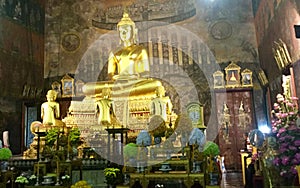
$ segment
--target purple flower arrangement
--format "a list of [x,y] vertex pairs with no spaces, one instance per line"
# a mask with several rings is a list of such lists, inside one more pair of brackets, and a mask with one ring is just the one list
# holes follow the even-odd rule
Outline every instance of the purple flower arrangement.
[[272,124],[272,131],[276,138],[277,142],[277,154],[274,158],[273,163],[280,172],[280,176],[285,177],[294,177],[297,173],[295,166],[300,164],[300,127],[296,123],[298,116],[298,107],[297,103],[298,97],[292,97],[288,98],[278,93],[277,98],[277,103],[274,103],[273,117]]

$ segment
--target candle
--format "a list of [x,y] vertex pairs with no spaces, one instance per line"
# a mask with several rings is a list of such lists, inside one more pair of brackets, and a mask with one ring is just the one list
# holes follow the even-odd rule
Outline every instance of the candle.
[[257,134],[255,134],[254,137],[254,143],[256,146],[257,140]]

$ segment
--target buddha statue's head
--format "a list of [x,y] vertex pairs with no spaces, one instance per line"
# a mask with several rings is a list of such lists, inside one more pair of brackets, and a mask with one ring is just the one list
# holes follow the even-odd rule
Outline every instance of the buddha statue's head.
[[159,97],[164,97],[165,95],[165,90],[163,86],[158,86],[156,90],[156,95]]
[[125,44],[125,45],[129,43],[129,45],[137,43],[137,29],[135,26],[135,24],[131,19],[128,14],[129,13],[124,12],[123,16],[121,20],[117,25],[117,30],[118,30],[121,41],[120,42]]
[[48,90],[46,97],[47,97],[47,101],[55,101],[57,97],[57,92],[54,90]]
[[111,97],[111,90],[108,86],[107,84],[104,89],[103,87],[102,94],[103,98],[106,98],[107,99]]

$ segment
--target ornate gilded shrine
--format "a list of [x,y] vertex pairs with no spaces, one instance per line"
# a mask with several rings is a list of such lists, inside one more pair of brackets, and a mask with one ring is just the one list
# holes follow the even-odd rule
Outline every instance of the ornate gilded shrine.
[[[89,82],[82,85],[82,90],[85,97],[82,101],[71,101],[68,115],[65,119],[66,124],[71,126],[76,125],[82,130],[83,135],[87,136],[99,132],[105,135],[105,129],[110,128],[126,128],[130,129],[129,136],[135,137],[139,131],[148,129],[147,125],[150,118],[154,115],[159,115],[163,117],[167,125],[174,122],[177,116],[172,109],[173,106],[169,97],[165,95],[165,89],[161,81],[157,79],[149,78],[150,68],[148,53],[143,46],[136,44],[136,32],[135,23],[129,18],[128,14],[124,13],[123,17],[117,26],[123,46],[117,50],[110,52],[108,59],[108,78],[111,80],[105,81]],[[125,33],[132,33],[129,37]]]

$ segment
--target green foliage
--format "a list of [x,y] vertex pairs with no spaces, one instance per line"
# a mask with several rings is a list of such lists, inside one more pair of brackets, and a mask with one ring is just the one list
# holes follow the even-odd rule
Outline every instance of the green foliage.
[[69,133],[69,137],[70,143],[72,146],[75,146],[79,145],[80,140],[80,136],[81,134],[79,128],[72,128]]
[[59,129],[55,128],[53,128],[49,130],[46,135],[45,138],[46,145],[53,146],[56,141],[58,137],[59,131]]
[[212,157],[219,155],[220,152],[219,147],[217,144],[211,141],[207,141],[204,146],[203,153],[204,156],[214,156]]
[[12,153],[10,149],[8,148],[1,148],[0,151],[0,160],[7,160],[11,158],[12,157]]
[[18,176],[15,181],[15,183],[26,184],[30,183],[29,182],[28,179],[24,176]]
[[104,170],[105,180],[106,178],[106,183],[110,185],[116,185],[118,182],[119,184],[119,182],[121,178],[121,173],[120,169],[116,168],[105,168]]
[[135,158],[137,157],[138,149],[138,145],[134,143],[130,143],[126,144],[123,151],[124,155],[124,157],[128,159],[131,158]]

